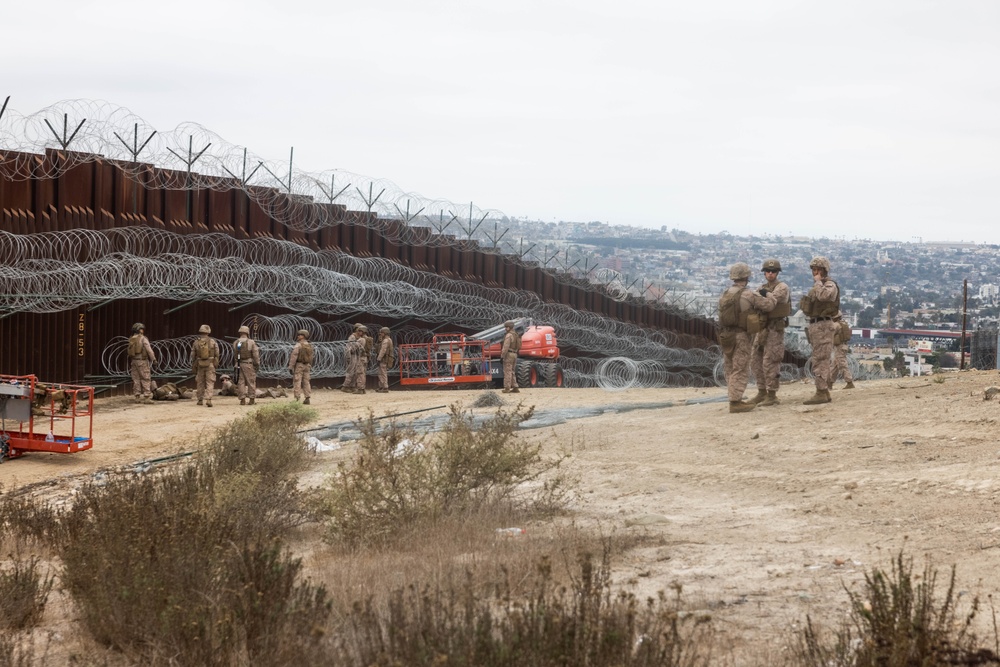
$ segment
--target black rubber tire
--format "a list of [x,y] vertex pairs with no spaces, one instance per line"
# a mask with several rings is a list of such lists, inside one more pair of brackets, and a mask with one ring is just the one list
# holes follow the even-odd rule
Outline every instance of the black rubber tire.
[[531,383],[532,376],[535,375],[532,371],[532,362],[518,359],[516,362],[515,371],[515,376],[517,383],[517,387],[526,388],[533,386]]
[[544,382],[544,387],[560,387],[564,386],[564,381],[563,372],[561,368],[557,363],[551,362],[541,363],[537,365],[539,373]]

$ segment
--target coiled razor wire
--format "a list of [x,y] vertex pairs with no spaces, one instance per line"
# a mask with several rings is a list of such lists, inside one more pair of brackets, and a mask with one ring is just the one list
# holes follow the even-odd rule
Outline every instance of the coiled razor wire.
[[[293,160],[272,160],[259,157],[198,124],[186,122],[171,130],[157,130],[132,111],[106,101],[64,100],[27,116],[8,107],[0,118],[0,149],[9,150],[0,157],[0,177],[10,180],[53,179],[84,163],[110,159],[126,176],[148,189],[242,191],[276,222],[296,230],[313,231],[349,220],[352,224],[370,226],[396,245],[453,245],[475,240],[482,251],[507,253],[508,261],[563,269],[555,280],[600,290],[618,301],[640,296],[653,308],[663,308],[680,318],[711,317],[714,304],[661,288],[657,299],[647,297],[655,283],[644,280],[627,281],[620,273],[594,275],[581,253],[560,257],[544,248],[519,249],[513,239],[502,240],[509,227],[509,219],[502,211],[405,192],[392,182],[337,169],[309,173],[295,168]],[[48,149],[61,149],[58,159],[38,159]]]

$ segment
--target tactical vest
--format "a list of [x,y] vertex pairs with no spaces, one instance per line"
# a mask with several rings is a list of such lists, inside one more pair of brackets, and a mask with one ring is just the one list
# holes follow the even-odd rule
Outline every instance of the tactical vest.
[[364,355],[370,355],[372,349],[373,343],[373,339],[369,336],[364,336]]
[[517,353],[520,351],[522,343],[521,338],[516,331],[512,330],[511,333],[511,343],[508,351],[511,352]]
[[128,353],[131,358],[141,357],[144,359],[146,358],[145,349],[142,343],[142,334],[134,334],[129,338],[128,345]]
[[240,339],[235,343],[237,358],[241,361],[251,360],[252,354],[251,344],[249,339]]
[[840,294],[839,285],[834,281],[832,281],[838,290],[834,301],[819,301],[808,294],[802,298],[800,305],[805,315],[812,318],[823,317],[836,317],[840,312]]
[[302,341],[299,343],[300,347],[297,357],[297,363],[312,364],[314,357],[314,350],[310,343],[306,341]]
[[742,293],[744,288],[733,289],[729,287],[719,300],[719,324],[723,327],[735,327],[740,329],[746,331],[747,327],[747,313],[740,311],[740,302]]
[[196,356],[198,360],[208,360],[212,358],[211,343],[208,338],[199,338],[195,343]]
[[386,339],[387,343],[386,353],[383,358],[383,362],[391,366],[394,362],[394,345],[391,339]]
[[[767,313],[768,320],[783,319],[791,314],[791,299],[789,294],[788,300],[778,303],[773,310]],[[761,287],[768,292],[773,292],[774,289],[765,284]]]

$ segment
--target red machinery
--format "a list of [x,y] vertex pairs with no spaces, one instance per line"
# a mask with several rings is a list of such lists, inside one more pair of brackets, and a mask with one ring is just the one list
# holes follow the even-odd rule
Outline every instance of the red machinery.
[[486,383],[491,381],[490,364],[484,353],[485,342],[467,339],[464,334],[443,334],[434,336],[430,343],[416,344],[404,344],[399,346],[400,385],[432,385],[474,383]]
[[75,453],[92,448],[92,420],[94,400],[94,387],[38,382],[34,375],[18,376],[0,375],[0,463],[6,458],[14,458],[31,451]]
[[[435,385],[461,383],[503,383],[503,365],[500,355],[505,329],[502,324],[466,337],[462,334],[435,335],[431,343],[399,345],[400,381],[401,385]],[[522,343],[515,370],[518,385],[524,387],[546,386],[563,387],[563,372],[557,361],[560,353],[553,326],[535,326],[528,317],[515,320],[515,330],[520,334]]]

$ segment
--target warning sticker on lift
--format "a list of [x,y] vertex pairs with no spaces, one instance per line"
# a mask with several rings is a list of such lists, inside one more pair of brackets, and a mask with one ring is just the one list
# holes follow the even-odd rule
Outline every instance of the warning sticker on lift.
[[444,383],[455,382],[455,378],[453,377],[428,378],[428,383]]

